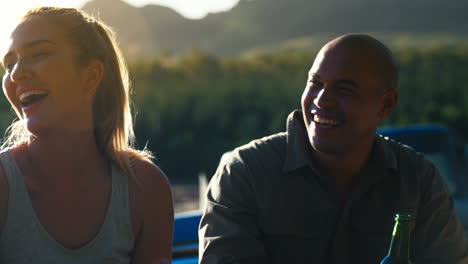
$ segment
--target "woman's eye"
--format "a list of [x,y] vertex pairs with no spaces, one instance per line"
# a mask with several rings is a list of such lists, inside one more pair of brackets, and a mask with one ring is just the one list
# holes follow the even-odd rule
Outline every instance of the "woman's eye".
[[8,71],[11,71],[13,69],[14,65],[14,63],[5,63],[4,65],[4,69]]
[[38,59],[36,58],[40,58],[43,57],[47,55],[47,53],[43,52],[37,52],[39,53],[34,53],[32,56],[32,57]]
[[310,81],[309,84],[310,87],[314,88],[318,88],[322,86],[322,84],[318,81]]
[[29,58],[29,59],[34,61],[39,60],[48,56],[49,53],[44,51],[37,51],[32,53],[28,56]]

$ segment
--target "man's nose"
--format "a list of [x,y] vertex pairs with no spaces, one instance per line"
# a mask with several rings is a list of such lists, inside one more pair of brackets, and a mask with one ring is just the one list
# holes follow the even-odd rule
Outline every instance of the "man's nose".
[[10,76],[11,80],[13,83],[17,83],[28,79],[31,77],[31,70],[27,64],[22,61],[18,61],[14,66],[11,72]]
[[326,108],[332,106],[336,104],[336,100],[333,93],[332,89],[331,89],[327,87],[323,87],[317,94],[314,100],[313,101],[316,106],[320,108]]

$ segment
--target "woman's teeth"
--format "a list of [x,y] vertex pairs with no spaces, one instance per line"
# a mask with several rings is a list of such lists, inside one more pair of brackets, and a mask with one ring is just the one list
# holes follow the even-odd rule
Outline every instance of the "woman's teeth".
[[19,96],[20,102],[20,103],[23,107],[27,106],[44,98],[48,95],[47,92],[38,90],[32,90],[34,91],[30,91],[23,93]]
[[34,95],[44,95],[48,94],[44,91],[34,90],[33,91],[29,91],[22,94],[21,94],[19,98],[22,102],[27,100],[28,97]]

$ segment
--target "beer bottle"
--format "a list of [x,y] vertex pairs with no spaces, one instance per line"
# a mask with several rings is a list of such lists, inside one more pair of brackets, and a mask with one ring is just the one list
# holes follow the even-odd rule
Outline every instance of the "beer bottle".
[[381,264],[412,264],[409,257],[410,241],[410,233],[411,215],[405,214],[396,214],[395,219],[395,225],[393,231],[392,237],[388,254],[381,262]]

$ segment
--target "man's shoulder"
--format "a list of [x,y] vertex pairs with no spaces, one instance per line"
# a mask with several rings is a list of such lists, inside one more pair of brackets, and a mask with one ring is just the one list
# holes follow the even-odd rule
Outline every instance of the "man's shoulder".
[[380,136],[381,145],[384,151],[385,158],[387,162],[394,162],[395,168],[398,172],[398,174],[405,178],[412,178],[417,181],[421,181],[427,177],[434,177],[433,173],[436,169],[434,163],[427,158],[425,156],[423,153],[417,151],[412,147],[386,137]]
[[403,160],[409,162],[415,162],[423,157],[422,153],[418,152],[410,146],[397,141],[388,137],[385,137],[381,135],[377,135],[377,139],[387,157],[392,156],[399,160]]
[[250,141],[249,143],[239,147],[234,150],[236,150],[245,152],[254,151],[266,151],[280,147],[284,146],[286,142],[287,134],[286,132],[282,132],[267,136],[257,139]]
[[246,144],[238,147],[224,154],[222,158],[222,162],[227,163],[258,163],[262,164],[270,160],[283,159],[286,151],[287,132],[281,132],[272,135],[253,140]]

